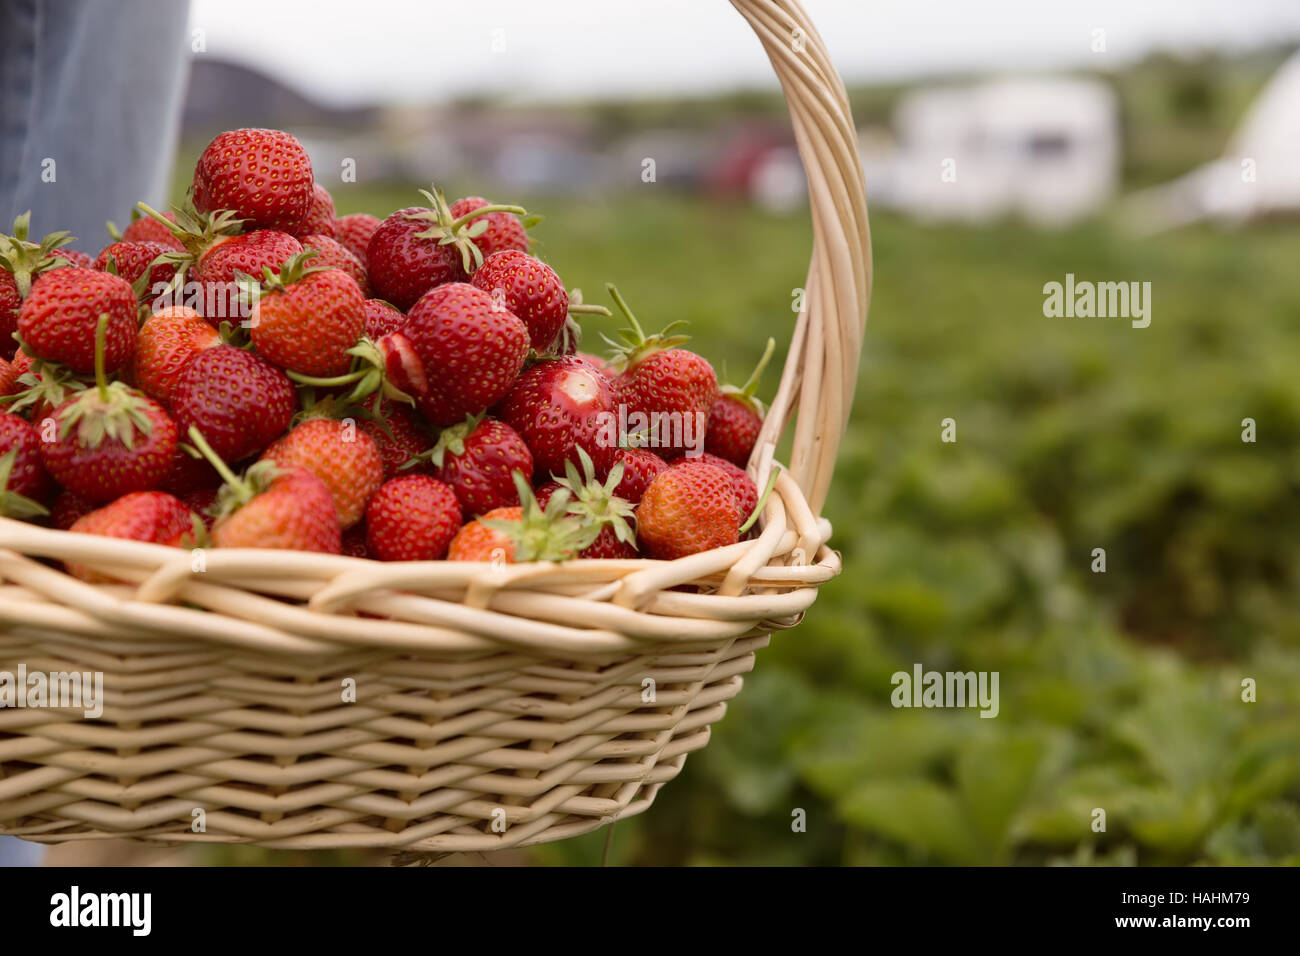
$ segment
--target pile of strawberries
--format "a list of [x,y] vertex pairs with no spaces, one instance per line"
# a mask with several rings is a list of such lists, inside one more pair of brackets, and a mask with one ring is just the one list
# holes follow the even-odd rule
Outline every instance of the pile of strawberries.
[[[346,554],[382,560],[556,561],[574,558],[675,558],[734,543],[753,525],[761,496],[744,471],[762,424],[753,384],[720,388],[712,366],[673,334],[646,335],[612,285],[608,291],[630,324],[608,360],[578,351],[578,314],[611,314],[568,293],[554,270],[530,254],[525,211],[471,196],[450,204],[435,190],[383,220],[363,214],[338,217],[301,144],[284,131],[243,129],[217,135],[198,159],[189,200],[165,215],[148,208],[91,261],[64,232],[31,242],[25,216],[0,246],[0,514],[81,532],[176,546],[275,548]],[[630,414],[699,423],[695,441],[654,442],[610,427]]]

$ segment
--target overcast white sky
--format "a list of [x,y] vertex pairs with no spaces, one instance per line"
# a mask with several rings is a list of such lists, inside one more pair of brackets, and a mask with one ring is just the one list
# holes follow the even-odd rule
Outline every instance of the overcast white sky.
[[[259,0],[193,0],[191,26],[204,29],[208,54],[253,64],[312,95],[332,102],[423,101],[471,92],[517,95],[520,99],[639,95],[775,84],[760,46],[727,0],[316,0],[310,5]],[[894,79],[954,71],[1047,69],[1118,64],[1156,48],[1192,51],[1205,48],[1238,49],[1276,40],[1300,42],[1300,0],[804,0],[846,80]],[[1095,29],[1105,30],[1106,54],[1090,50]]]

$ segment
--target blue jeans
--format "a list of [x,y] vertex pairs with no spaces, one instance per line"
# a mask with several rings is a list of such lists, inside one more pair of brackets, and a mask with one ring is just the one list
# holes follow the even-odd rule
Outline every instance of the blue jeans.
[[[171,0],[114,0],[110,3],[81,0],[0,0],[0,232],[8,232],[16,215],[31,209],[33,238],[63,228],[79,239],[75,246],[92,255],[109,242],[104,221],[112,219],[125,226],[135,202],[142,199],[157,207],[165,201],[178,132],[189,53],[187,33],[188,3]],[[0,866],[39,866],[46,847],[14,838],[0,837]]]
[[0,0],[0,232],[8,232],[16,215],[31,209],[33,238],[61,228],[79,239],[75,247],[93,256],[110,241],[104,225],[109,218],[124,226],[139,199],[160,208],[166,200],[185,90],[190,44],[187,33],[188,3],[175,0],[113,0],[107,3],[78,0]]

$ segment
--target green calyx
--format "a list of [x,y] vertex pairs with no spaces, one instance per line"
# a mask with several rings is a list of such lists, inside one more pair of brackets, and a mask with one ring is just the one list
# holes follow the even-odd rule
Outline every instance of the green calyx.
[[311,265],[310,260],[320,255],[316,249],[310,248],[292,256],[284,262],[278,272],[274,271],[268,266],[263,266],[263,278],[260,283],[262,292],[285,291],[287,287],[314,273],[328,271],[329,266]]
[[197,426],[191,425],[187,434],[194,449],[211,464],[224,482],[218,492],[216,506],[214,510],[215,516],[219,519],[230,515],[268,489],[274,480],[283,473],[273,460],[259,461],[248,468],[242,476],[237,476],[208,443]]
[[582,468],[581,473],[571,460],[565,462],[565,477],[556,477],[557,483],[570,494],[567,510],[570,515],[577,516],[586,525],[593,525],[598,533],[606,526],[612,527],[618,540],[628,544],[635,544],[635,511],[632,504],[614,493],[623,475],[624,467],[620,462],[613,467],[603,484],[596,477],[593,463],[587,452],[579,446],[578,451]]
[[613,350],[610,364],[615,371],[620,373],[632,369],[643,360],[656,352],[678,347],[689,341],[689,336],[670,333],[686,324],[682,321],[675,321],[667,326],[659,333],[647,336],[642,327],[615,286],[610,282],[605,288],[629,324],[629,328],[618,331],[620,342],[601,336]]
[[600,526],[586,525],[575,515],[568,513],[570,495],[567,489],[558,490],[549,500],[544,510],[521,472],[515,471],[512,476],[521,501],[521,518],[517,521],[480,518],[483,525],[506,535],[514,543],[514,559],[519,563],[538,561],[560,562],[571,559],[593,542],[600,532]]
[[[8,411],[15,414],[44,404],[52,408],[62,405],[72,393],[88,387],[66,367],[33,357],[30,369],[18,378],[16,382],[26,387],[10,395],[0,398],[0,404],[8,405]],[[25,352],[30,355],[30,351],[24,348]]]
[[13,449],[0,457],[0,516],[20,519],[48,515],[48,510],[37,502],[9,489],[9,482],[17,456],[17,449]]
[[765,405],[755,396],[759,381],[775,349],[775,339],[769,336],[762,356],[751,374],[744,384],[738,387],[728,384],[721,385],[718,392],[741,402],[753,410],[762,418],[766,413]]
[[384,398],[414,406],[415,402],[413,398],[393,385],[387,377],[384,358],[377,345],[368,338],[364,337],[345,353],[354,357],[353,366],[349,372],[339,376],[329,377],[312,376],[286,370],[286,375],[297,384],[317,388],[336,388],[354,385],[353,390],[342,400],[346,405],[359,403],[376,392],[381,392]]
[[57,256],[57,250],[76,240],[65,231],[51,232],[37,244],[28,240],[30,225],[30,210],[15,218],[13,235],[7,236],[0,235],[0,266],[13,274],[20,296],[25,299],[29,295],[34,277],[67,260]]
[[474,240],[488,229],[488,221],[483,217],[490,213],[505,212],[523,217],[528,215],[522,207],[511,205],[490,204],[474,210],[458,218],[453,216],[443,193],[434,184],[430,190],[419,190],[428,203],[427,209],[418,213],[406,214],[410,219],[430,222],[429,227],[414,235],[418,238],[438,239],[440,245],[454,245],[461,254],[463,267],[467,273],[471,273],[481,265],[484,257]]
[[165,215],[142,202],[137,203],[138,209],[163,225],[184,247],[184,251],[170,251],[159,256],[151,266],[164,263],[176,265],[176,273],[167,291],[176,292],[183,286],[186,273],[208,251],[225,238],[240,233],[243,220],[230,210],[220,210],[208,213],[198,213],[188,199],[183,204],[171,206],[175,221],[168,220]]
[[148,437],[154,425],[146,412],[149,400],[120,381],[108,383],[104,358],[106,331],[109,318],[103,313],[97,322],[95,334],[95,387],[87,389],[59,415],[59,438],[64,439],[76,431],[77,443],[84,448],[96,449],[106,440],[114,440],[129,449],[133,449],[138,435]]
[[426,461],[438,468],[443,467],[448,455],[456,458],[465,454],[465,442],[483,420],[484,415],[468,415],[465,421],[442,429],[437,441],[433,447],[402,464],[401,469],[408,469]]

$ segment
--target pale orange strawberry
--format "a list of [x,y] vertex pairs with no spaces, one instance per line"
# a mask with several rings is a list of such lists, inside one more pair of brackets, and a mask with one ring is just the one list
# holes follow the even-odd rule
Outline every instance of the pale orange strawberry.
[[342,529],[346,530],[361,520],[367,502],[384,481],[383,458],[373,439],[352,421],[310,417],[266,449],[260,460],[276,462],[281,468],[302,468],[318,476],[329,490],[335,503],[337,518]]

